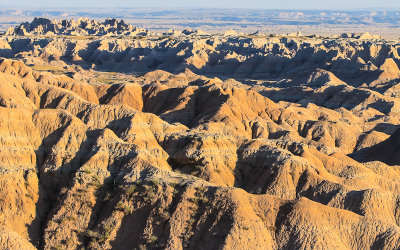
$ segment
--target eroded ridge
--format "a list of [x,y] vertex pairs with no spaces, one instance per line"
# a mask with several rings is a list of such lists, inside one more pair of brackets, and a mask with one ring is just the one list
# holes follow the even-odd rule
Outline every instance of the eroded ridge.
[[[307,38],[245,38],[236,36],[222,36],[203,39],[196,35],[169,41],[106,38],[82,39],[60,37],[50,38],[5,36],[1,38],[2,53],[10,53],[0,63],[0,228],[0,248],[27,249],[131,249],[138,248],[189,249],[300,249],[317,248],[348,249],[400,249],[400,184],[398,84],[400,72],[396,45],[385,41],[341,39],[322,40]],[[143,74],[133,74],[130,70],[143,65]],[[120,72],[105,71],[108,66],[122,67]],[[215,47],[206,39],[220,39],[220,45]],[[85,52],[94,43],[105,44]],[[159,58],[159,64],[151,64],[149,58]],[[158,53],[171,53],[172,57],[159,57]],[[197,59],[205,64],[201,67],[194,66]],[[148,52],[135,61],[132,56]],[[243,59],[234,70],[238,57]],[[216,76],[222,72],[232,77]]]

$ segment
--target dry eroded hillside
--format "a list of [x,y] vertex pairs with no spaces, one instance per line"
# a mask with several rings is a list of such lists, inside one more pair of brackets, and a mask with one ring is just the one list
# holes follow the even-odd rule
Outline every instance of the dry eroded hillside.
[[278,38],[195,35],[131,38],[17,36],[11,34],[0,38],[0,73],[0,248],[23,249],[255,249],[400,249],[400,136],[399,132],[400,78],[398,46],[395,42],[353,39],[291,38]]

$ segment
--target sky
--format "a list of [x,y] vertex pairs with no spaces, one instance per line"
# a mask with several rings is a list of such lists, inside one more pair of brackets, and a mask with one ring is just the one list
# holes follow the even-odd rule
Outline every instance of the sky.
[[263,9],[338,9],[343,10],[348,9],[385,8],[389,9],[394,8],[400,9],[400,0],[314,0],[195,0],[197,1],[191,0],[11,0],[0,0],[0,5],[13,6],[19,7],[22,6],[32,6],[41,8],[52,7],[62,7],[66,6],[71,7],[132,7],[144,8],[146,7],[167,8],[240,8]]

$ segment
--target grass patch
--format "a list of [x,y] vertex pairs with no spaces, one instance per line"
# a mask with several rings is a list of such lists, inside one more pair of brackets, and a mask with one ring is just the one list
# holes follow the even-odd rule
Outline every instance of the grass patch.
[[98,81],[101,83],[106,84],[112,84],[118,80],[114,78],[102,77],[98,77],[97,80]]
[[59,66],[45,65],[35,65],[31,67],[33,70],[41,72],[49,72],[55,74],[63,74],[67,72],[64,68]]
[[93,36],[75,36],[69,35],[71,36],[64,36],[65,38],[73,40],[93,40],[97,37]]
[[106,84],[112,84],[116,82],[121,82],[122,79],[117,72],[107,72],[105,73],[101,73],[97,75],[96,80],[101,83]]

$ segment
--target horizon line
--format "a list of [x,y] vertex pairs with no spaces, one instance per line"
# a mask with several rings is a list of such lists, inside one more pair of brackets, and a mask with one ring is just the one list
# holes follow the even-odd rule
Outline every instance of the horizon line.
[[239,10],[268,11],[372,11],[390,11],[388,12],[400,11],[400,7],[376,7],[354,8],[325,8],[292,8],[251,8],[233,7],[229,8],[219,7],[197,7],[193,6],[191,7],[187,6],[177,7],[164,7],[144,6],[140,7],[128,6],[95,6],[97,7],[83,6],[79,7],[75,6],[42,6],[26,5],[22,6],[18,5],[5,5],[0,4],[0,7],[12,8],[16,8],[24,10],[28,9],[33,10],[39,10],[45,8],[51,10],[68,8],[69,9],[82,9],[89,8],[93,10],[102,10],[119,9],[150,10],[148,9],[163,10],[225,10]]

